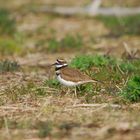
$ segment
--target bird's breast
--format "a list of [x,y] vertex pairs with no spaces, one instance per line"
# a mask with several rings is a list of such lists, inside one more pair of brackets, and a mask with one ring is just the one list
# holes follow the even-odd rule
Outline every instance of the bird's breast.
[[77,83],[70,81],[68,81],[62,78],[60,74],[58,75],[57,76],[57,80],[62,84],[66,86],[76,86],[77,84]]

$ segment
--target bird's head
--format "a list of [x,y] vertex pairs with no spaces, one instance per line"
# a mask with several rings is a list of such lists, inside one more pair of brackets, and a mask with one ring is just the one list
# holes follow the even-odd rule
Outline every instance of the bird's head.
[[51,65],[55,65],[56,69],[58,69],[68,66],[67,62],[65,60],[61,59],[57,59],[55,63]]

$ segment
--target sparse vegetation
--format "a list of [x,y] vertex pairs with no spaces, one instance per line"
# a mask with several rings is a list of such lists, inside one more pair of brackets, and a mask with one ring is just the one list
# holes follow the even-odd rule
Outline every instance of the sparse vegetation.
[[58,41],[54,39],[50,40],[48,43],[48,50],[51,52],[60,52],[61,50],[66,51],[68,50],[69,51],[72,49],[80,49],[82,46],[82,40],[80,36],[77,36],[75,37],[71,35],[66,35],[62,40]]
[[118,17],[112,16],[114,17],[110,16],[108,17],[104,16],[100,16],[96,18],[101,21],[105,24],[106,27],[110,29],[110,33],[114,35],[122,35],[126,34],[131,35],[139,35],[140,33],[139,27],[140,25],[140,15],[136,15],[134,16]]
[[[46,51],[53,52],[53,53],[56,52],[61,52],[62,50],[64,51],[79,50],[81,49],[83,44],[82,39],[79,35],[75,36],[69,35],[69,34],[67,35],[63,38],[61,40],[57,40],[57,39],[53,37],[54,38],[39,41],[37,44],[38,47],[37,47],[41,52],[42,50],[42,49]],[[44,47],[41,46],[43,45]]]
[[19,46],[19,45],[15,40],[11,39],[0,39],[0,55],[11,55],[16,54],[21,52],[21,46]]
[[5,61],[1,61],[0,64],[0,73],[3,72],[11,72],[19,70],[19,66],[20,67],[18,63],[16,61],[4,60]]
[[40,123],[39,121],[37,125],[39,132],[38,130],[38,135],[40,138],[44,138],[50,135],[52,127],[51,122],[44,122],[40,121]]
[[59,125],[59,129],[65,133],[66,134],[68,134],[71,129],[75,127],[79,127],[81,125],[79,123],[73,122],[63,122]]
[[80,49],[82,47],[83,43],[82,44],[82,39],[79,35],[75,36],[69,35],[69,34],[64,37],[66,38],[64,38],[60,41],[60,45],[62,48],[66,48],[64,47],[68,48],[73,49],[71,48],[76,49]]

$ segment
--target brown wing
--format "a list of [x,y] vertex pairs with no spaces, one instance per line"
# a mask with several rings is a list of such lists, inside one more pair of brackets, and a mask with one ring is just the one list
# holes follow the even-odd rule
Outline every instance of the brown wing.
[[62,69],[61,70],[61,77],[65,79],[66,80],[74,81],[75,82],[84,81],[91,80],[91,78],[83,73],[77,69],[66,67]]

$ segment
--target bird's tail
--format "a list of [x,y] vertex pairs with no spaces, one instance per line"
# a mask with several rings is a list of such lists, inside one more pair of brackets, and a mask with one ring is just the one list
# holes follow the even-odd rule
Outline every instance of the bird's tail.
[[104,82],[97,80],[93,79],[92,81],[98,83],[102,83],[103,85]]
[[96,80],[92,80],[94,79],[91,80],[80,82],[80,84],[91,83],[103,83],[103,82]]

